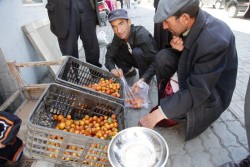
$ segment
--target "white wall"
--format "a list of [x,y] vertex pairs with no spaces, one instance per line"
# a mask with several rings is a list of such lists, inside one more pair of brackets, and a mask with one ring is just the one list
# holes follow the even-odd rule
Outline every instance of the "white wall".
[[[26,5],[26,6],[22,4],[22,0],[0,0],[0,47],[7,61],[14,60],[18,62],[24,62],[37,61],[42,60],[37,54],[35,50],[22,30],[22,26],[33,22],[37,20],[48,18],[47,11],[45,7],[47,0],[43,0],[43,3],[38,5]],[[29,84],[32,83],[37,83],[37,80],[41,79],[48,71],[47,67],[38,67],[34,68],[21,68],[22,74],[23,79],[24,78],[25,82]]]

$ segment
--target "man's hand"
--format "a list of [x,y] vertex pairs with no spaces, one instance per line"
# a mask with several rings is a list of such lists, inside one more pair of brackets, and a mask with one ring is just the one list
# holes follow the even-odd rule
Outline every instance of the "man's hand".
[[123,75],[123,71],[120,69],[112,69],[111,72],[112,73],[116,76],[118,77],[122,77]]
[[0,142],[0,149],[3,148],[5,148],[5,145],[2,145]]
[[139,125],[144,127],[151,128],[151,129],[154,128],[155,125],[160,121],[165,118],[167,118],[159,111],[161,110],[157,109],[152,112],[146,115],[140,119],[139,124]]
[[133,84],[132,89],[131,87],[132,92],[137,92],[140,88],[140,86],[141,82],[145,82],[145,80],[146,79],[142,78],[141,79]]
[[173,38],[170,42],[170,44],[172,47],[173,48],[179,51],[183,51],[184,47],[183,43],[183,39],[177,36],[173,36]]

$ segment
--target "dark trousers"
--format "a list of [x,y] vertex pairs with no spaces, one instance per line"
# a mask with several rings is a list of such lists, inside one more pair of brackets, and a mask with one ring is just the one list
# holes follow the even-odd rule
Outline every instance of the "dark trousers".
[[84,50],[85,50],[86,61],[89,63],[99,67],[103,66],[99,63],[100,52],[99,47],[99,46],[96,34],[96,21],[97,17],[95,12],[92,8],[88,0],[72,0],[70,6],[70,21],[69,30],[67,35],[66,38],[62,39],[58,38],[59,46],[61,51],[63,55],[70,55],[76,58],[79,58],[78,49],[78,40],[79,36],[82,41]]
[[[178,64],[180,53],[177,52],[172,49],[163,49],[157,53],[155,61],[156,61],[156,74],[158,89],[158,104],[160,104],[160,100],[162,97],[163,92],[165,89],[167,84],[170,80],[170,79],[178,69]],[[181,115],[178,117],[171,120],[174,121],[174,125],[179,122],[187,121],[186,120],[186,115]],[[165,124],[162,120],[160,124],[164,125]]]
[[132,53],[131,55],[128,51],[120,52],[120,53],[115,60],[115,65],[116,63],[117,67],[122,69],[123,71],[123,73],[127,73],[131,68],[132,67],[138,68],[139,73],[139,77],[140,77],[144,74],[147,69],[149,65],[145,56],[142,49],[138,47],[132,49]]
[[162,50],[158,52],[155,59],[156,65],[156,76],[158,85],[162,85],[158,88],[159,90],[158,89],[159,100],[166,86],[170,79],[177,70],[178,66],[179,55],[175,53],[176,52],[171,49],[162,49]]

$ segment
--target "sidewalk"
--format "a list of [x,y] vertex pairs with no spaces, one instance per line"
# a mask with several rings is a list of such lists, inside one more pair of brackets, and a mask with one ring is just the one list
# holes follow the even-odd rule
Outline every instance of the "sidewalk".
[[[248,80],[250,72],[250,59],[249,55],[250,51],[249,45],[250,41],[250,33],[243,33],[238,31],[234,31],[236,38],[237,50],[238,48],[239,65],[236,89],[233,96],[233,99],[230,106],[221,116],[218,120],[209,127],[206,131],[196,138],[186,142],[184,140],[185,125],[183,124],[170,128],[156,128],[154,129],[162,135],[167,142],[170,150],[168,164],[165,166],[170,167],[215,167],[231,160],[238,161],[244,158],[249,154],[244,122],[244,99]],[[154,8],[152,7],[140,5],[137,9],[133,9],[132,5],[128,12],[133,24],[138,25],[142,25],[153,34],[153,25]],[[146,110],[135,110],[128,111],[128,120],[126,120],[129,127],[137,125],[139,118],[148,113],[150,109]],[[151,85],[150,98],[150,107],[153,107],[157,101],[156,81],[154,80]],[[97,31],[104,31],[108,36],[108,41],[110,42],[113,36],[113,30],[108,23],[108,26],[99,28]],[[48,162],[40,161],[32,163],[32,167],[45,167],[62,166],[60,165],[56,165]],[[101,57],[100,62],[104,65],[105,59],[106,47],[101,47]],[[80,59],[84,59],[83,53]]]

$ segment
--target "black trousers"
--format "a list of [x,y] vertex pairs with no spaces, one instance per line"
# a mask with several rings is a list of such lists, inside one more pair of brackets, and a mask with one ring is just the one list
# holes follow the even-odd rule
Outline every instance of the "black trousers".
[[177,71],[178,67],[179,54],[175,51],[172,49],[163,49],[157,53],[155,61],[156,63],[156,76],[158,85],[162,85],[161,86],[158,91],[159,96],[159,100],[166,86],[170,79],[176,71]]
[[[158,89],[158,105],[160,104],[160,100],[162,96],[163,91],[164,91],[166,86],[170,79],[178,69],[178,63],[180,54],[179,52],[174,50],[174,49],[169,48],[167,49],[163,49],[157,53],[155,61],[156,61],[156,74]],[[179,117],[172,119],[173,121],[177,122],[181,122],[186,121],[186,115],[180,115]],[[161,85],[160,87],[158,86]]]
[[132,49],[132,54],[131,54],[127,51],[122,52],[122,50],[115,60],[115,63],[117,67],[122,69],[123,71],[123,73],[127,73],[131,68],[132,67],[138,68],[139,73],[139,77],[140,77],[144,74],[147,69],[149,65],[149,61],[148,63],[144,53],[142,49],[138,47]]
[[99,67],[103,66],[99,63],[100,51],[96,33],[96,22],[97,18],[96,13],[92,8],[88,0],[72,0],[70,6],[70,21],[69,30],[67,35],[66,38],[62,39],[58,38],[59,46],[61,51],[63,55],[70,55],[76,58],[79,58],[78,49],[78,40],[79,36],[82,41],[84,50],[85,50],[86,61],[89,63]]

